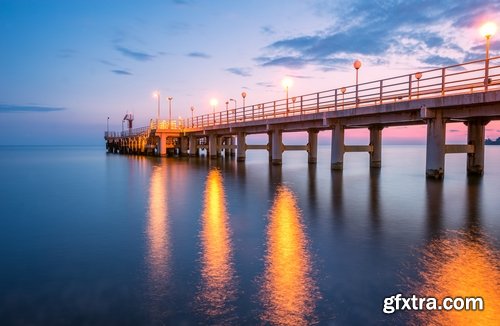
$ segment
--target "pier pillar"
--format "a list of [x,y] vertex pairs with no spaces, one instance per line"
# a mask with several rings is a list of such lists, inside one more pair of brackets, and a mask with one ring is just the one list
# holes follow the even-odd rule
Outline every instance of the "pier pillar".
[[319,131],[315,129],[311,129],[309,130],[308,131],[308,163],[311,164],[316,164],[317,162],[317,157],[318,139],[318,135]]
[[[236,149],[232,147],[229,151],[229,155],[231,156],[235,156],[236,154]],[[236,144],[236,137],[232,136],[231,137],[231,146],[237,145]]]
[[238,132],[237,137],[237,161],[241,161],[239,162],[245,161],[246,157],[246,152],[245,133],[243,132]]
[[283,150],[282,137],[282,130],[276,129],[272,131],[272,149],[271,147],[272,155],[272,164],[275,165],[281,165],[282,163],[282,154]]
[[372,147],[372,151],[370,153],[370,168],[381,168],[382,142],[382,131],[383,127],[378,125],[369,127],[370,133],[370,146]]
[[474,145],[474,153],[467,153],[467,175],[476,175],[483,176],[484,162],[485,138],[485,125],[489,122],[481,119],[474,119],[466,122],[468,128],[467,143],[470,145]]
[[331,152],[331,170],[343,170],[343,158],[345,150],[344,145],[344,126],[337,122],[333,127],[332,131]]
[[188,156],[188,137],[184,136],[181,136],[180,141],[180,156]]
[[192,158],[193,157],[197,156],[197,138],[194,136],[190,136],[189,139],[189,154]]
[[272,131],[268,131],[267,133],[268,137],[267,149],[268,153],[269,162],[272,163],[272,144],[273,140],[272,138],[273,133]]
[[167,148],[166,150],[167,145],[166,138],[164,135],[160,134],[159,136],[159,140],[158,144],[159,146],[158,151],[158,155],[161,156],[167,156]]
[[218,138],[216,134],[210,134],[209,137],[209,148],[208,153],[211,159],[216,159],[217,157]]
[[427,119],[427,135],[426,158],[426,177],[431,178],[440,179],[444,177],[445,157],[445,145],[446,121],[443,119],[441,110],[436,110],[434,118]]

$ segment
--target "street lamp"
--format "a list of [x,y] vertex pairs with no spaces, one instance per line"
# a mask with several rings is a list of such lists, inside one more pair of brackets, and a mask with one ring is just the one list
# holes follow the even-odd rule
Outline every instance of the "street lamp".
[[169,105],[169,118],[168,127],[170,130],[171,126],[171,119],[172,107],[172,103],[173,97],[168,97]]
[[419,97],[419,82],[422,76],[422,73],[421,72],[417,72],[415,75],[415,77],[417,80],[417,100]]
[[489,79],[489,55],[490,41],[491,37],[495,34],[497,30],[497,25],[493,22],[487,22],[481,26],[480,31],[481,35],[486,38],[486,47],[485,68],[485,78],[484,82],[485,86],[485,91],[489,90],[488,89]]
[[285,77],[282,81],[282,85],[284,88],[286,92],[286,115],[288,115],[289,107],[288,99],[289,89],[293,84],[293,80],[291,78],[287,77]]
[[193,106],[192,105],[190,109],[191,111],[191,123],[193,129],[194,126],[194,113],[195,107]]
[[[241,94],[243,101],[243,108],[245,108],[245,99],[247,95],[247,94],[246,92],[242,92]],[[235,102],[236,104],[236,101]]]
[[360,60],[355,60],[353,64],[354,67],[356,71],[356,107],[358,107],[358,101],[359,103],[358,94],[358,74],[359,68],[360,68],[362,64]]
[[226,111],[228,111],[229,103],[229,101],[227,101],[225,102],[226,106]]
[[159,120],[160,116],[160,93],[158,90],[153,93],[153,97],[156,97],[157,99],[157,120]]

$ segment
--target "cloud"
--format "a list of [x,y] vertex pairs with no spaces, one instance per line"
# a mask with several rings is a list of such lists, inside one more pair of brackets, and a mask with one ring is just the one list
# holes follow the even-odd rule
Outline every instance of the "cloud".
[[7,113],[28,112],[38,112],[42,113],[49,112],[61,111],[66,110],[66,108],[60,107],[41,106],[37,105],[20,105],[4,104],[0,104],[0,113]]
[[59,49],[58,57],[66,59],[74,57],[76,54],[78,52],[72,49],[61,49],[60,51]]
[[276,33],[273,27],[269,25],[265,25],[260,28],[260,30],[262,34],[270,35],[274,35]]
[[225,69],[225,70],[233,74],[244,77],[248,77],[251,76],[250,69],[246,68],[242,68],[232,67]]
[[149,61],[155,58],[155,56],[147,53],[133,50],[120,46],[115,46],[115,49],[123,55],[138,61]]
[[434,66],[448,66],[458,64],[459,62],[451,58],[441,56],[437,55],[432,55],[422,60],[423,63],[428,64]]
[[212,57],[210,55],[203,52],[199,52],[195,51],[187,54],[186,56],[194,58],[197,58],[208,59]]
[[490,12],[500,11],[500,2],[486,5],[479,5],[477,0],[464,0],[460,1],[450,0],[437,1],[427,0],[376,0],[372,1],[356,0],[341,3],[324,0],[318,0],[313,6],[318,15],[332,22],[331,26],[309,34],[288,37],[276,40],[263,49],[263,54],[255,59],[261,67],[281,66],[298,70],[308,65],[314,65],[325,71],[339,69],[346,62],[334,61],[357,56],[375,63],[387,64],[390,56],[412,55],[422,59],[423,63],[435,65],[455,64],[465,56],[467,49],[463,49],[459,36],[463,29],[474,27],[478,20]]
[[462,132],[462,130],[454,129],[450,129],[449,132],[451,133],[455,133]]
[[259,86],[267,88],[271,88],[276,86],[273,83],[269,82],[257,82],[256,85]]
[[110,71],[118,75],[132,75],[132,73],[126,70],[120,69],[115,69]]

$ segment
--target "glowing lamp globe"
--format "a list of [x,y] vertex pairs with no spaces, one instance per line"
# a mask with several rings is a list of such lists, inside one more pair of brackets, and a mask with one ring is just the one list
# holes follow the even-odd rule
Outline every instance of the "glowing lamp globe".
[[481,26],[480,30],[480,34],[484,37],[488,39],[492,37],[496,32],[497,31],[497,27],[495,23],[493,22],[487,22]]

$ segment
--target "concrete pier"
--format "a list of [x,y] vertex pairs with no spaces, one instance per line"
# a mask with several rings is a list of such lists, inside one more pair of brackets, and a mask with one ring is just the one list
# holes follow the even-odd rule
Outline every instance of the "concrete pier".
[[467,153],[467,175],[476,175],[483,176],[484,162],[485,138],[485,126],[489,121],[482,119],[472,119],[466,122],[468,132],[467,141],[468,145],[474,145],[474,153]]
[[446,122],[442,115],[442,111],[437,109],[434,113],[434,117],[427,120],[427,131],[426,164],[426,177],[431,178],[440,179],[444,177],[445,157],[445,144]]
[[331,170],[343,170],[343,157],[345,152],[344,143],[344,126],[338,121],[333,127],[332,131],[331,152]]
[[180,156],[188,156],[188,152],[189,144],[188,137],[184,136],[180,138]]
[[370,144],[371,148],[370,155],[370,168],[381,168],[382,146],[382,131],[383,127],[378,125],[374,125],[369,127],[370,133]]
[[271,148],[272,156],[272,164],[275,165],[281,165],[282,163],[282,154],[283,150],[282,135],[282,130],[278,129],[274,129],[272,132],[272,144]]
[[318,139],[318,135],[319,131],[315,129],[312,129],[308,130],[308,143],[307,147],[308,155],[308,163],[311,164],[315,164],[317,163],[317,159]]
[[209,145],[208,153],[210,158],[212,159],[216,159],[218,155],[218,138],[216,134],[212,133],[210,135],[209,133],[209,138],[208,143],[209,141],[208,147]]
[[245,136],[246,136],[244,132],[238,132],[237,137],[237,161],[241,162],[245,161],[246,157],[246,147]]
[[198,155],[197,144],[197,138],[194,136],[190,136],[189,139],[189,155],[192,157],[194,157]]
[[158,155],[161,156],[167,156],[167,145],[166,138],[165,136],[160,134],[160,135],[157,136],[160,138],[158,144]]

